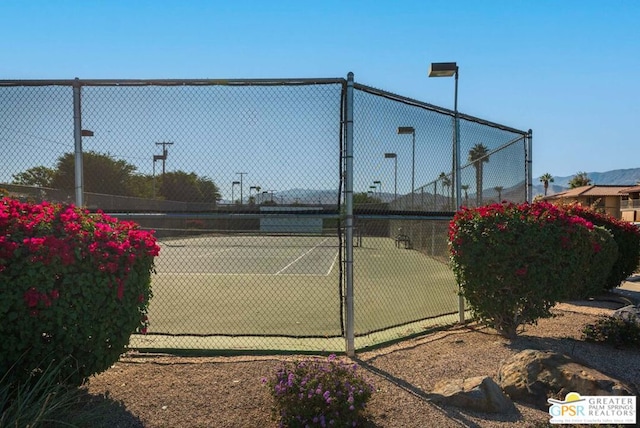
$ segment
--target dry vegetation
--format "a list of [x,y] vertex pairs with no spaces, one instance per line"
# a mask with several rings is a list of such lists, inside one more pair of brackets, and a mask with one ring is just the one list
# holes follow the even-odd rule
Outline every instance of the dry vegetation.
[[[560,304],[554,310],[556,317],[539,321],[539,325],[530,327],[514,342],[508,342],[490,329],[470,325],[433,333],[374,351],[359,354],[357,360],[378,388],[368,406],[368,427],[477,427],[546,426],[549,419],[547,412],[517,404],[517,413],[501,415],[475,413],[451,407],[438,406],[430,402],[425,395],[440,379],[486,375],[495,377],[502,360],[526,348],[547,349],[567,354],[600,370],[640,388],[640,350],[615,350],[604,345],[580,341],[582,326],[595,321],[598,315],[611,313],[612,304]],[[278,422],[271,418],[272,401],[261,379],[272,375],[280,360],[296,357],[258,357],[250,356],[195,358],[131,353],[125,356],[109,370],[91,379],[88,389],[95,402],[104,405],[108,411],[99,424],[107,427],[276,427]]]

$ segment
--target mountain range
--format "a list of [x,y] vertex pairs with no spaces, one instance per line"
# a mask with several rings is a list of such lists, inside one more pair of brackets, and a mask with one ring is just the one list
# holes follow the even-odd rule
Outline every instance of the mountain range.
[[[333,205],[337,203],[339,197],[338,190],[318,190],[296,188],[278,192],[273,199],[278,203],[321,204]],[[592,180],[592,184],[601,185],[633,186],[640,182],[640,168],[614,170],[603,172],[588,172],[587,176]],[[569,183],[574,176],[553,176],[553,182],[549,183],[547,194],[550,195],[564,191],[569,188]],[[502,199],[508,199],[512,197],[518,199],[522,193],[523,185],[522,183],[512,188],[504,189],[502,193]],[[544,194],[544,187],[539,177],[533,177],[533,196]],[[375,196],[385,202],[391,202],[394,198],[393,193],[383,192]],[[485,189],[483,193],[486,199],[497,199],[497,194],[494,189]],[[272,196],[260,195],[258,201],[262,198],[268,198]]]
[[[587,175],[591,180],[591,184],[598,185],[604,185],[633,186],[640,182],[640,168],[632,168],[628,169],[620,169],[603,172],[588,172]],[[575,175],[563,177],[559,176],[553,176],[553,182],[550,182],[547,194],[549,195],[567,190],[569,187],[569,183]],[[540,181],[540,177],[533,178],[533,195],[544,194],[544,186]]]

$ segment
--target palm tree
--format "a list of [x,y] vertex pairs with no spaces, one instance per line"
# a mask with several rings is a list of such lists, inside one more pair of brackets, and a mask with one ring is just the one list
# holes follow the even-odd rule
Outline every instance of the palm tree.
[[578,187],[587,186],[591,184],[591,180],[586,172],[578,172],[572,178],[569,182],[569,187],[573,189]]
[[261,193],[261,186],[255,186],[256,194],[256,200],[258,200],[258,195],[262,194]]
[[498,202],[501,203],[502,201],[501,193],[504,188],[502,187],[504,186],[496,186],[494,188],[498,194]]
[[469,162],[473,163],[473,165],[476,171],[476,202],[477,206],[480,206],[482,202],[482,193],[483,171],[483,163],[489,163],[489,157],[488,148],[481,143],[476,143],[469,152]]
[[464,192],[465,202],[465,206],[468,206],[468,193],[469,185],[461,185],[461,188]]
[[544,196],[547,196],[548,186],[549,188],[549,183],[550,183],[554,182],[554,178],[548,173],[546,173],[541,176],[539,180],[543,183],[544,187]]
[[451,185],[452,183],[450,178],[443,172],[442,171],[438,178],[442,181],[443,193],[444,195],[448,195],[448,191],[445,191],[445,187],[448,189]]

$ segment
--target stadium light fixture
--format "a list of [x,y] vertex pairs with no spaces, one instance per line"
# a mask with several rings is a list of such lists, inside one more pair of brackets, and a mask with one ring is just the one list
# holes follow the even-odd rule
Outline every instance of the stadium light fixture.
[[[460,145],[459,124],[458,101],[458,90],[459,68],[456,62],[448,62],[446,63],[431,63],[429,71],[429,77],[449,77],[454,76],[455,80],[454,99],[453,149],[453,167],[452,171],[454,175],[455,191],[455,195],[456,211],[461,207],[461,185],[460,162]],[[459,318],[461,323],[464,322],[464,299],[461,293],[459,296]]]
[[232,196],[231,200],[232,206],[235,202],[234,193],[235,186],[241,184],[240,181],[233,181],[232,184]]
[[[250,200],[252,196],[251,194],[252,190],[254,190],[256,191],[256,195],[257,197],[260,187],[261,186],[250,186],[249,191],[249,198]],[[254,201],[255,204],[259,203],[256,201]]]
[[415,128],[408,126],[402,126],[397,128],[397,133],[401,135],[407,135],[412,134],[412,168],[411,189],[411,209],[415,208],[414,207],[414,200],[415,178]]
[[395,163],[394,170],[394,202],[397,198],[397,154],[395,153],[386,153],[385,152],[384,157],[390,159],[394,159],[394,165]]
[[429,70],[429,77],[450,77],[455,75],[458,71],[457,62],[446,62],[444,63],[431,63]]
[[240,175],[240,182],[239,180],[240,188],[240,205],[243,205],[243,176],[249,174],[246,172],[236,172],[237,175]]
[[459,120],[458,105],[458,88],[459,68],[456,62],[447,62],[443,63],[431,63],[429,70],[429,77],[449,77],[454,76],[455,80],[454,101],[453,151],[453,166],[452,171],[454,175],[453,179],[455,187],[455,197],[456,211],[461,205],[461,191],[460,156]]
[[376,180],[372,182],[374,183],[374,185],[378,186],[378,193],[381,199],[381,197],[382,185],[380,180]]

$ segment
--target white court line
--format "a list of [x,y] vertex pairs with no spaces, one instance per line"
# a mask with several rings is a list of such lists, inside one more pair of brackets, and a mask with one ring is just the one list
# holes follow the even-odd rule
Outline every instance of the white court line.
[[[277,275],[273,273],[231,273],[209,272],[192,272],[194,273],[186,272],[158,272],[152,276],[218,276],[234,276],[245,277],[264,276],[268,277]],[[329,276],[322,274],[281,274],[277,276],[292,276],[324,277]]]
[[333,269],[333,267],[334,267],[339,254],[339,252],[336,252],[336,254],[330,267],[326,274],[323,276],[329,276]]
[[312,248],[301,255],[293,261],[275,273],[275,275],[279,275],[280,274],[287,269],[304,257],[316,249],[325,242],[331,238],[325,238],[322,242]]

